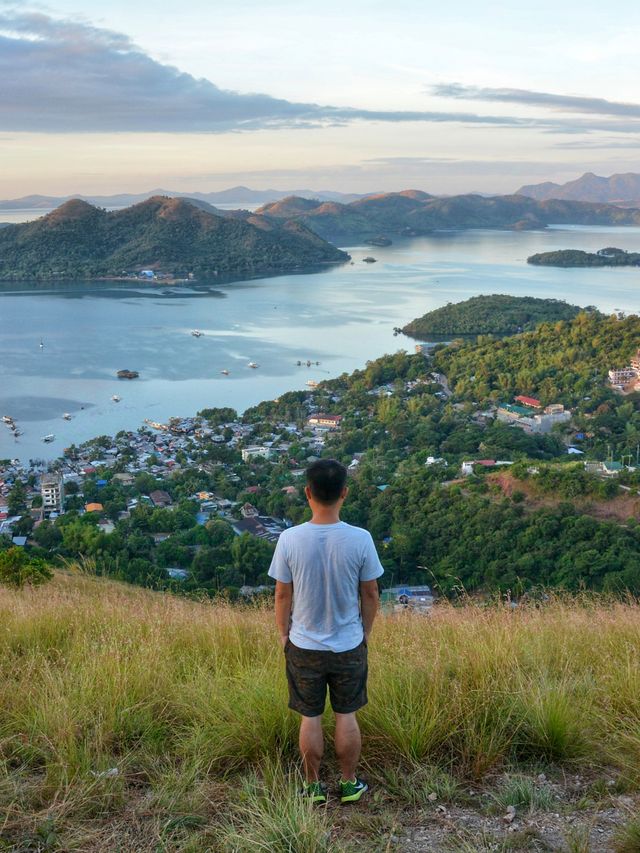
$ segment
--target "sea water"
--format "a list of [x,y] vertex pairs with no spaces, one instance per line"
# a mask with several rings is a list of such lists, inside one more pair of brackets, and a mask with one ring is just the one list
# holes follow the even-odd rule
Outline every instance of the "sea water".
[[[640,268],[568,269],[528,266],[525,258],[536,252],[567,248],[595,250],[608,245],[640,252],[640,228],[561,227],[527,232],[477,230],[442,232],[426,237],[395,241],[391,247],[347,246],[353,262],[319,272],[225,282],[216,279],[183,285],[95,282],[0,284],[0,414],[14,417],[23,433],[18,440],[0,423],[0,458],[56,457],[68,446],[98,435],[139,428],[145,419],[162,422],[172,416],[189,416],[208,406],[230,406],[240,411],[258,402],[365,365],[366,361],[402,348],[412,351],[415,341],[393,333],[393,329],[434,308],[475,295],[496,293],[560,298],[579,305],[594,305],[604,311],[640,312]],[[123,367],[140,372],[138,380],[118,380],[115,373]],[[55,441],[44,445],[42,436],[54,433]],[[376,257],[376,264],[362,263],[365,256]],[[199,339],[191,335],[194,328],[204,333]],[[73,416],[68,422],[61,418],[65,411]]]

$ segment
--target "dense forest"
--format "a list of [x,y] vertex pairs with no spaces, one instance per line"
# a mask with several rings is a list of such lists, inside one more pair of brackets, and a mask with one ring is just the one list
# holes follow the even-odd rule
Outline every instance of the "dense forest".
[[518,297],[494,294],[476,296],[459,303],[451,303],[429,312],[407,324],[402,330],[405,335],[424,340],[431,336],[494,334],[507,335],[530,330],[542,322],[573,319],[583,309],[560,300],[529,297]]

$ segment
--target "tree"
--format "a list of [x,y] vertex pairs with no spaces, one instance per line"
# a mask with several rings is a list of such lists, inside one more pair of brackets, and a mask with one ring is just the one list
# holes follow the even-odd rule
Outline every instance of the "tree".
[[8,512],[10,516],[21,515],[26,509],[26,491],[24,485],[21,480],[16,480],[12,488],[9,493],[7,502],[8,506]]
[[0,553],[0,583],[20,590],[26,584],[37,586],[49,581],[53,577],[53,573],[45,562],[38,558],[30,558],[23,548],[13,547]]

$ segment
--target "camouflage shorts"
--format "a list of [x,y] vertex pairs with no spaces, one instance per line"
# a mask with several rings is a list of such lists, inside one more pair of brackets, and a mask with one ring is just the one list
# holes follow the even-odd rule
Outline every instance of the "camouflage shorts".
[[318,716],[323,713],[326,700],[326,692],[328,686],[332,709],[337,713],[352,713],[367,704],[367,679],[368,673],[367,646],[364,641],[354,649],[340,653],[310,650],[297,647],[288,640],[285,647],[286,671],[289,689],[289,708],[305,716]]

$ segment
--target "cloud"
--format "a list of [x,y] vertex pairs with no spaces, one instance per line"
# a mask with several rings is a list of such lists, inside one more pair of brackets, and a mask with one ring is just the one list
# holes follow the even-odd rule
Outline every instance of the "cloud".
[[495,88],[468,86],[455,83],[445,83],[431,87],[432,93],[440,97],[478,101],[505,103],[548,108],[557,111],[595,114],[603,116],[610,116],[630,118],[640,118],[640,104],[611,101],[599,98],[556,94],[531,90],[511,88]]
[[400,122],[446,122],[517,127],[531,125],[528,120],[499,116],[481,116],[470,113],[356,109],[293,102],[259,93],[242,93],[221,89],[207,79],[198,79],[173,67],[154,60],[123,34],[76,21],[57,19],[40,12],[3,11],[0,1],[0,130],[42,132],[110,132],[114,131],[215,132],[276,127],[311,127],[346,124],[358,121]]

